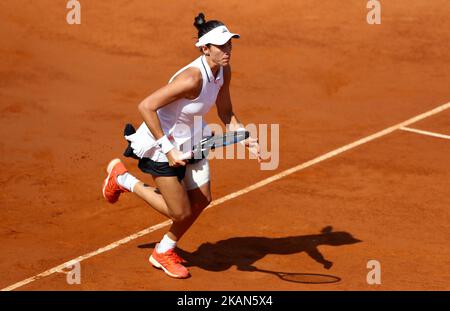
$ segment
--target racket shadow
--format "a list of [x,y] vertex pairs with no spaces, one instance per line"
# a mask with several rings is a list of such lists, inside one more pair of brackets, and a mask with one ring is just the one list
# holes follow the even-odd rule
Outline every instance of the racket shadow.
[[341,278],[336,276],[326,274],[310,273],[283,272],[279,271],[272,271],[268,270],[260,269],[256,267],[253,267],[247,271],[266,273],[277,276],[281,280],[294,283],[313,284],[319,284],[336,283],[342,280]]
[[[354,244],[362,241],[353,237],[350,233],[341,231],[332,232],[332,226],[327,226],[319,234],[292,236],[276,238],[258,237],[253,236],[241,237],[235,237],[211,243],[207,242],[200,245],[195,251],[191,252],[178,248],[177,253],[187,261],[186,267],[198,267],[204,270],[215,272],[225,271],[234,266],[239,270],[249,272],[256,272],[273,274],[283,280],[290,282],[314,284],[329,283],[333,283],[341,281],[339,277],[323,274],[296,273],[271,271],[255,268],[254,263],[268,255],[274,254],[281,255],[290,255],[304,252],[312,259],[323,266],[323,268],[328,269],[332,268],[333,262],[327,259],[317,248],[322,245],[338,246]],[[153,248],[156,243],[138,245],[139,248]]]

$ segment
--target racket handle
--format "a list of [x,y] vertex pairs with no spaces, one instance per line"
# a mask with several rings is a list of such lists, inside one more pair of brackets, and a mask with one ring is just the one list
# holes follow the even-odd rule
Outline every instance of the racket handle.
[[193,156],[193,152],[189,151],[190,152],[183,153],[181,157],[181,160],[188,160],[192,158]]

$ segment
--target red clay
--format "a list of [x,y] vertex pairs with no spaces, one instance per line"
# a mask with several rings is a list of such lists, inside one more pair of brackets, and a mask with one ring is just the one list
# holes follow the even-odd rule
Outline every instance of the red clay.
[[[382,25],[371,26],[366,23],[366,1],[342,1],[261,1],[257,7],[235,0],[197,4],[174,1],[138,1],[118,3],[82,1],[82,25],[70,26],[65,22],[66,4],[48,0],[33,2],[20,0],[0,2],[0,92],[1,164],[0,289],[165,220],[133,195],[127,193],[113,207],[103,200],[101,188],[107,162],[121,154],[123,148],[122,127],[126,122],[141,123],[136,105],[184,65],[197,57],[193,17],[202,10],[208,18],[220,19],[242,38],[234,42],[232,96],[236,113],[244,123],[280,123],[280,165],[276,171],[260,171],[255,160],[214,160],[211,166],[214,198],[219,198],[265,178],[450,101],[450,20],[450,5],[447,0],[382,2]],[[64,274],[54,274],[18,289],[25,290],[248,290],[392,290],[449,290],[450,227],[448,190],[450,186],[450,141],[398,131],[206,211],[181,242],[180,249],[193,254],[190,280],[174,280],[151,267],[147,260],[154,244],[162,237],[160,230],[82,263],[82,285],[67,285]],[[317,273],[340,277],[339,283],[315,285],[286,282],[269,273],[240,271],[248,265],[271,271]],[[449,111],[417,123],[414,127],[450,135]],[[382,264],[382,285],[371,286],[366,283],[367,262],[374,258]],[[125,159],[128,168],[141,179],[151,182],[151,178],[139,172],[133,160]],[[214,110],[207,117],[212,122],[219,122]],[[323,266],[332,262],[330,270]]]

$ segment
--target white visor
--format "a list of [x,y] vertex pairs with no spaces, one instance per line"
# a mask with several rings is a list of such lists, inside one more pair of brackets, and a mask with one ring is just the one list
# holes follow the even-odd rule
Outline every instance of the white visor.
[[199,47],[207,45],[207,44],[222,45],[229,41],[232,38],[240,38],[240,36],[241,35],[232,33],[228,30],[226,26],[219,26],[206,33],[206,34],[201,37],[195,45],[197,47]]

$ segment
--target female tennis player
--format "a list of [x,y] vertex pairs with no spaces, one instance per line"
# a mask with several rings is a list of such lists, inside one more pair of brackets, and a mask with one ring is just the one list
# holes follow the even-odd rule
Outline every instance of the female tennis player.
[[[192,145],[193,138],[198,136],[195,130],[203,132],[201,137],[212,134],[200,116],[205,115],[215,103],[221,120],[231,131],[242,129],[242,125],[233,112],[229,89],[231,77],[230,61],[232,46],[232,38],[240,38],[238,34],[231,33],[222,22],[215,20],[206,21],[204,14],[200,13],[195,19],[194,25],[198,31],[198,41],[195,45],[200,49],[202,55],[176,73],[167,84],[143,100],[138,107],[144,121],[135,133],[125,137],[130,141],[134,153],[139,159],[138,167],[144,172],[153,176],[156,188],[143,183],[130,174],[120,159],[114,159],[107,166],[108,175],[103,184],[103,195],[108,202],[113,203],[117,202],[122,192],[133,192],[144,200],[157,211],[170,218],[173,222],[169,230],[155,248],[149,259],[152,265],[163,270],[168,275],[175,278],[189,278],[189,270],[181,264],[185,261],[174,252],[177,243],[211,201],[210,176],[208,159],[202,159],[192,163],[182,159],[182,150],[184,145]],[[249,138],[244,142],[247,148],[257,156],[259,163],[261,160],[257,138]]]

